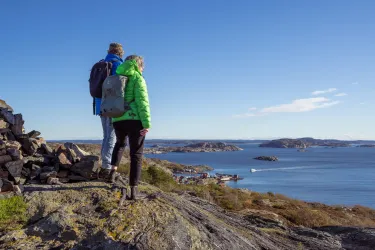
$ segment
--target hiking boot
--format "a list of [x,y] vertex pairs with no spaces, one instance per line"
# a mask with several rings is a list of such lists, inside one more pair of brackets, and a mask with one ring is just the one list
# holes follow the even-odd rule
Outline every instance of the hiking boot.
[[131,191],[129,199],[132,200],[137,201],[135,200],[145,199],[146,197],[146,195],[139,192],[138,187],[139,186],[131,186],[130,189],[130,193]]
[[98,179],[103,179],[101,180],[109,181],[111,177],[111,169],[109,169],[101,168],[99,173],[98,175]]
[[124,205],[125,202],[128,197],[127,188],[125,187],[126,188],[122,188],[121,191],[122,195],[120,200],[119,205],[120,206]]

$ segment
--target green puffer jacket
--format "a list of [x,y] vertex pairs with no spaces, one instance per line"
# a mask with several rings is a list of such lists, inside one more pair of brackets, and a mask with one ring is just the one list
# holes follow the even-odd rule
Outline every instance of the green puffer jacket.
[[117,67],[116,74],[121,75],[126,75],[129,79],[125,88],[125,101],[130,104],[131,110],[127,111],[120,117],[111,119],[113,123],[114,122],[125,120],[141,120],[143,128],[151,128],[151,117],[149,104],[148,93],[146,83],[143,77],[141,72],[139,71],[138,66],[135,60],[128,60],[124,62],[124,63]]

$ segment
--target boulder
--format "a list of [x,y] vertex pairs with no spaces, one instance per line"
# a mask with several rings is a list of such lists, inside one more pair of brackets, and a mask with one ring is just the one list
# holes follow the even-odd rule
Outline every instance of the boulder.
[[54,155],[53,151],[46,143],[42,143],[41,146],[44,150],[46,153],[46,154],[51,156]]
[[49,177],[47,180],[47,184],[50,185],[59,185],[63,184],[59,181],[59,178],[53,177]]
[[69,174],[69,171],[65,170],[62,170],[58,172],[57,177],[60,178],[67,178]]
[[[12,132],[8,129],[6,130],[8,130],[4,135],[4,139],[8,140],[9,141],[16,141],[16,139]],[[0,132],[1,134],[1,130]]]
[[91,155],[87,152],[86,152],[78,147],[76,144],[67,142],[63,145],[68,149],[69,149],[75,153],[76,157],[78,157],[78,161],[79,160],[85,156]]
[[1,119],[0,120],[0,129],[4,129],[9,127],[9,124],[8,123]]
[[37,178],[41,174],[42,170],[40,166],[33,164],[32,163],[31,168],[30,179],[32,180]]
[[8,155],[10,155],[14,161],[17,160],[22,160],[23,156],[22,157],[22,152],[19,150],[15,148],[8,148],[7,151]]
[[80,162],[77,163],[72,166],[71,171],[84,177],[88,179],[90,179],[92,178],[94,173],[96,173],[99,168],[99,157],[90,155],[91,156],[86,156],[82,158]]
[[24,138],[20,139],[21,144],[23,149],[24,149],[24,152],[30,156],[33,156],[37,151],[39,146],[35,139],[29,138]]
[[31,174],[31,170],[28,168],[23,167],[21,173],[22,176],[26,177],[30,177]]
[[13,191],[14,189],[14,184],[10,181],[7,179],[2,179],[3,184],[0,191],[2,192],[6,192]]
[[88,179],[79,175],[72,174],[68,176],[67,179],[69,179],[71,181],[78,181],[76,182],[81,181],[88,181]]
[[4,100],[0,99],[0,109],[3,109],[8,111],[13,112],[13,108],[7,104]]
[[42,180],[46,180],[50,177],[57,177],[57,173],[56,171],[53,171],[49,172],[42,172],[40,175],[40,179]]
[[5,149],[6,147],[6,143],[2,140],[0,140],[0,149]]
[[2,155],[4,156],[0,156],[0,166],[12,161],[12,160],[11,156],[7,155]]
[[39,131],[33,130],[32,131],[28,133],[29,138],[34,138],[34,139],[41,135],[41,133]]
[[15,123],[15,119],[13,113],[9,111],[4,109],[0,109],[0,117],[1,117],[8,123],[12,125]]
[[0,156],[6,155],[7,154],[7,150],[5,149],[0,149]]
[[8,179],[9,174],[8,171],[5,171],[0,168],[0,178]]
[[21,144],[17,141],[12,141],[8,140],[7,142],[6,140],[6,146],[7,148],[11,148],[20,149],[21,148]]
[[48,157],[42,156],[38,157],[28,156],[22,159],[25,165],[26,164],[31,163],[43,166],[51,164],[50,163],[50,159]]
[[21,177],[22,168],[23,166],[23,161],[21,160],[17,160],[19,161],[12,161],[5,164],[5,166],[7,169],[10,175],[15,178],[17,177]]
[[22,114],[17,114],[15,115],[14,116],[14,123],[11,127],[11,129],[14,135],[18,136],[19,135],[23,134],[23,129],[24,121],[22,117]]
[[58,150],[57,154],[58,162],[61,165],[65,167],[70,167],[72,164],[70,160],[68,158],[66,152],[62,151],[63,150]]

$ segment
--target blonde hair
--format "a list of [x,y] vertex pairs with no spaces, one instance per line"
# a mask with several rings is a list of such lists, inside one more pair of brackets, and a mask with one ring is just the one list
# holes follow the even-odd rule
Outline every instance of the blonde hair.
[[108,53],[117,55],[122,58],[124,54],[124,51],[122,45],[119,43],[111,43],[109,46]]
[[129,55],[131,56],[127,56],[125,60],[135,60],[137,62],[138,66],[138,67],[143,69],[144,67],[144,58],[142,56],[134,55]]

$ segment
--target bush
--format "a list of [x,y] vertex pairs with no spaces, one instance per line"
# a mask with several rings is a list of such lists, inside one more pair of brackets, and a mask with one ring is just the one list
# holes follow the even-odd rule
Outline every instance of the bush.
[[0,231],[3,231],[7,230],[7,231],[21,228],[26,222],[27,218],[26,217],[26,211],[27,207],[22,197],[18,196],[14,196],[14,197],[4,199],[0,199]]

